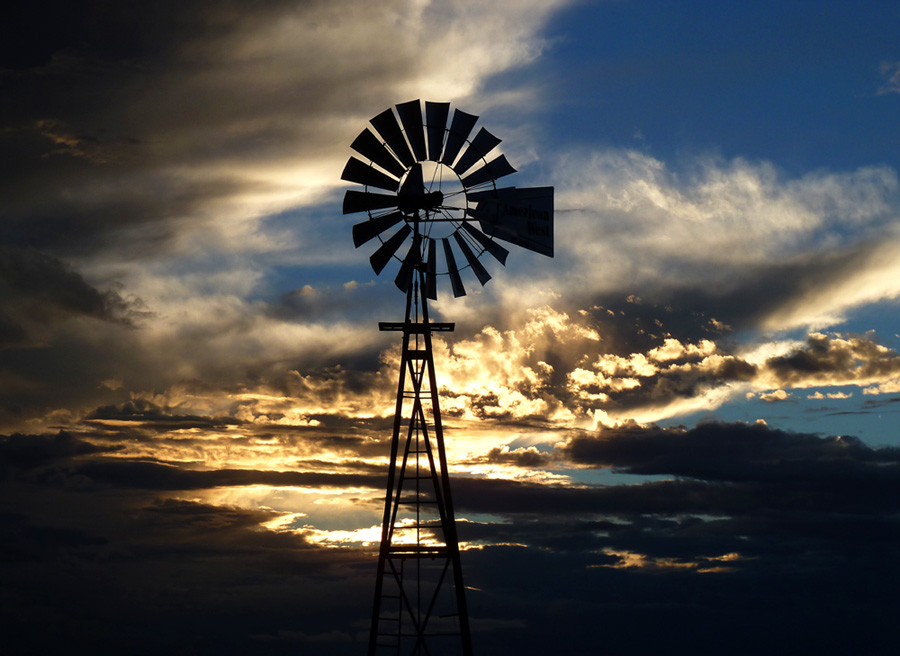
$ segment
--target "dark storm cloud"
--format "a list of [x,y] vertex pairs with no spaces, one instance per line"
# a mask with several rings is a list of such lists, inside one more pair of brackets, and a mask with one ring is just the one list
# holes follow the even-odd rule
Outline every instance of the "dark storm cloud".
[[553,459],[553,455],[548,453],[541,452],[537,448],[532,447],[510,450],[506,447],[495,447],[490,449],[485,458],[487,462],[495,464],[509,464],[521,467],[543,467],[551,464]]
[[240,425],[244,423],[230,416],[214,417],[191,415],[175,412],[168,408],[164,408],[146,399],[133,399],[122,404],[103,406],[86,415],[84,419],[86,423],[110,421],[109,420],[134,422],[142,428],[152,431],[157,430],[202,428],[209,429]]
[[[660,558],[675,558],[689,564],[730,553],[766,560],[765,566],[790,558],[795,549],[822,550],[837,559],[837,550],[852,547],[854,543],[887,546],[900,529],[895,516],[900,485],[900,449],[886,447],[872,448],[854,437],[828,438],[776,430],[760,425],[710,423],[691,429],[605,429],[601,434],[572,436],[555,458],[568,457],[581,466],[614,467],[621,473],[674,477],[663,480],[577,487],[518,481],[463,478],[454,480],[454,500],[461,513],[507,516],[505,524],[463,523],[460,530],[466,539],[538,545],[562,551],[616,550]],[[750,565],[743,561],[728,566],[743,568]]]
[[571,438],[563,449],[566,456],[579,464],[619,468],[627,472],[647,475],[664,474],[714,481],[748,481],[787,480],[796,475],[798,479],[807,480],[811,477],[826,479],[856,472],[861,481],[868,478],[873,481],[893,479],[896,475],[895,465],[900,461],[900,449],[889,447],[873,449],[854,437],[823,437],[788,432],[761,425],[705,423],[690,429],[680,428],[605,428],[595,437],[580,436]]
[[[289,653],[296,648],[296,636],[320,637],[326,644],[305,653],[334,653],[330,641],[348,642],[354,634],[353,622],[365,620],[369,598],[370,559],[360,551],[315,548],[298,535],[260,530],[259,524],[274,517],[270,511],[219,507],[201,503],[97,496],[92,501],[99,509],[118,511],[122,523],[102,528],[100,533],[75,532],[4,516],[2,536],[15,541],[20,559],[3,559],[4,602],[11,602],[5,614],[7,648],[19,653],[51,653],[76,640],[98,654],[121,653],[122,648],[150,653]],[[58,492],[56,501],[65,502],[69,497]]]
[[900,354],[881,345],[870,335],[850,335],[842,337],[816,333],[809,336],[804,346],[789,354],[767,360],[765,366],[781,385],[786,386],[807,383],[817,383],[821,384],[859,381],[863,383],[893,377],[900,371]]
[[[697,638],[696,629],[712,618],[732,632],[759,620],[761,603],[776,627],[785,608],[833,605],[859,627],[876,628],[866,617],[877,607],[894,608],[883,580],[892,576],[900,494],[900,456],[896,449],[874,449],[853,438],[825,438],[739,424],[709,424],[690,429],[633,428],[574,434],[554,456],[556,464],[567,458],[584,467],[613,467],[636,475],[634,484],[568,486],[462,476],[452,479],[458,517],[500,517],[503,521],[461,520],[460,538],[484,546],[462,553],[478,645],[518,645],[528,653],[546,640],[565,645],[569,630],[579,630],[572,653],[584,653],[584,632],[564,619],[586,608],[617,621],[605,629],[609,643],[648,654],[660,645],[656,638],[632,634],[650,613],[671,634],[695,646],[720,642],[725,634]],[[35,475],[6,479],[1,516],[5,552],[17,556],[2,567],[18,601],[14,619],[35,628],[44,607],[71,613],[37,644],[48,647],[64,636],[82,635],[100,620],[116,624],[108,640],[144,640],[175,653],[213,644],[225,654],[260,642],[280,654],[281,645],[330,639],[319,653],[339,653],[337,645],[357,646],[355,621],[364,634],[375,564],[356,549],[319,549],[298,535],[261,529],[277,513],[157,497],[159,493],[257,485],[370,489],[378,495],[385,483],[383,465],[352,463],[318,472],[321,462],[307,461],[305,471],[193,470],[182,464],[112,458],[83,441],[65,435],[8,437],[0,451]],[[47,514],[48,499],[57,507],[91,509],[91,516],[109,519],[64,523],[56,513]],[[815,625],[815,612],[794,614],[790,637]],[[513,459],[518,467],[548,463],[525,449]],[[143,621],[168,623],[170,633],[149,637]],[[124,407],[106,414],[145,417],[147,410]],[[77,596],[90,607],[83,612],[68,608]],[[675,478],[641,482],[638,472]],[[190,627],[182,619],[189,604],[195,609]],[[60,576],[73,561],[82,569]],[[859,644],[872,645],[876,635],[870,632]],[[141,622],[125,622],[125,613],[141,617]],[[847,586],[856,586],[867,594],[849,594]],[[108,653],[106,638],[94,643]],[[280,604],[295,604],[290,614]]]
[[[69,3],[40,3],[24,6],[4,21],[3,93],[17,102],[2,105],[3,130],[0,139],[4,154],[0,190],[4,199],[2,236],[5,242],[66,253],[107,248],[113,245],[105,236],[130,225],[163,220],[184,214],[202,200],[214,197],[216,190],[188,187],[175,176],[159,176],[155,185],[137,182],[135,173],[150,174],[165,163],[141,146],[148,139],[157,140],[163,135],[129,119],[127,95],[151,85],[188,39],[198,38],[214,25],[225,34],[240,28],[240,17],[249,20],[255,12],[213,3],[157,3],[142,7],[100,0]],[[172,237],[172,228],[161,225],[145,237],[146,245]],[[211,14],[212,4],[221,9],[219,22]]]
[[845,465],[837,465],[811,475],[802,467],[782,468],[773,475],[773,481],[710,482],[695,480],[672,480],[625,485],[579,489],[522,483],[494,482],[481,479],[466,480],[455,485],[454,497],[461,511],[505,515],[541,516],[550,513],[562,516],[609,515],[624,517],[643,514],[753,515],[759,512],[792,513],[821,512],[844,513],[896,512],[900,507],[894,498],[900,490],[900,467],[894,465],[883,469]]
[[0,348],[27,345],[33,339],[39,339],[46,329],[73,316],[83,316],[131,326],[132,318],[140,317],[142,313],[138,303],[124,299],[116,290],[100,291],[88,283],[82,276],[60,260],[33,250],[0,246]]
[[[253,190],[246,182],[226,177],[220,180],[187,182],[173,175],[148,172],[139,182],[134,178],[142,173],[118,169],[100,173],[86,170],[84,164],[68,162],[58,165],[55,161],[42,166],[32,189],[33,197],[17,199],[14,193],[0,192],[11,201],[0,216],[4,224],[0,236],[6,243],[62,255],[90,255],[103,251],[138,257],[167,252],[183,227],[176,220],[193,214],[210,203],[226,200],[236,193]],[[55,178],[52,186],[43,176]],[[128,233],[132,229],[138,230],[138,234]]]
[[188,4],[165,0],[137,9],[132,5],[111,0],[74,0],[72,1],[44,1],[15,6],[6,13],[3,25],[3,48],[0,52],[0,68],[18,72],[44,67],[52,63],[55,57],[67,55],[97,63],[129,61],[164,54],[203,27],[227,34],[257,20],[268,11],[291,4],[287,2],[272,2],[265,8],[238,2],[195,0]]
[[174,465],[152,462],[120,460],[97,461],[75,468],[72,475],[85,477],[100,486],[110,486],[123,489],[164,490],[195,490],[225,487],[260,485],[306,487],[381,487],[383,476],[364,473],[333,474],[329,473],[292,471],[288,472],[220,469],[207,471],[190,470]]
[[[607,430],[594,437],[583,435],[570,438],[563,452],[581,464],[676,477],[670,480],[577,489],[500,481],[456,480],[453,497],[462,512],[496,513],[507,518],[505,523],[460,523],[461,539],[532,547],[489,547],[465,553],[472,570],[468,583],[489,591],[496,618],[528,617],[535,626],[555,626],[546,646],[536,631],[520,649],[557,649],[568,644],[575,653],[590,653],[579,640],[565,641],[585,623],[595,628],[603,621],[603,648],[611,653],[653,653],[672,648],[672,638],[701,652],[758,653],[762,650],[788,654],[814,642],[827,654],[861,647],[870,653],[889,653],[888,616],[896,604],[891,586],[884,581],[897,575],[893,552],[900,530],[896,517],[900,475],[900,452],[893,448],[874,449],[853,438],[823,438],[756,426],[712,424],[690,429]],[[753,634],[761,621],[781,638],[775,641]],[[662,639],[640,631],[648,620],[667,635]],[[822,626],[821,615],[840,617],[838,625]],[[538,599],[554,600],[536,607],[515,600]],[[514,646],[519,638],[511,631],[505,636]],[[498,636],[484,635],[489,643]]]
[[125,648],[152,653],[256,652],[289,653],[304,638],[322,644],[310,653],[332,653],[333,641],[350,642],[355,633],[352,623],[365,620],[368,607],[372,561],[366,552],[355,549],[323,549],[290,532],[277,533],[260,526],[280,515],[268,509],[247,509],[159,497],[159,490],[198,490],[223,485],[322,485],[329,479],[340,486],[367,484],[367,475],[293,477],[269,476],[264,472],[222,471],[211,479],[162,463],[102,459],[110,450],[61,433],[55,436],[19,435],[0,437],[0,554],[6,649],[16,653],[48,654],[76,640],[100,654],[120,653]]
[[[887,545],[865,550],[826,553],[810,551],[807,563],[804,548],[815,546],[812,541],[790,545],[797,557],[763,565],[758,559],[740,570],[701,574],[695,568],[615,569],[608,567],[608,557],[509,547],[467,553],[472,573],[467,581],[485,592],[472,598],[471,607],[498,620],[518,620],[526,626],[478,636],[481,648],[532,654],[549,653],[592,654],[600,650],[611,655],[671,653],[789,654],[811,649],[823,653],[845,653],[860,649],[872,654],[889,654],[892,643],[890,614],[897,608],[883,575],[890,575]],[[867,556],[875,558],[874,572],[862,578],[845,564]]]
[[58,460],[64,460],[79,456],[103,453],[118,450],[119,446],[99,446],[79,439],[70,433],[61,431],[55,435],[33,435],[15,434],[8,436],[0,435],[0,471],[8,467],[27,469],[33,469]]
[[[43,3],[16,10],[2,24],[7,37],[0,55],[0,82],[7,102],[0,103],[0,194],[3,198],[1,239],[6,242],[64,254],[146,257],[170,252],[186,230],[204,224],[215,230],[225,207],[237,221],[254,221],[259,215],[291,207],[284,199],[310,188],[321,197],[324,189],[337,181],[348,144],[372,111],[394,103],[399,88],[418,81],[424,65],[420,63],[419,21],[436,20],[431,12],[423,17],[404,0],[373,4],[355,0],[251,3],[230,1],[164,2],[141,5],[98,0],[69,3]],[[261,209],[245,197],[250,194],[275,197]]]

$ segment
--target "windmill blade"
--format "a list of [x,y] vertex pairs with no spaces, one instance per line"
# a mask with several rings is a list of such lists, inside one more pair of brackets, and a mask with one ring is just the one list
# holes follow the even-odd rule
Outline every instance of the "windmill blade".
[[440,159],[443,149],[444,140],[447,120],[449,112],[450,103],[441,103],[426,101],[425,105],[426,111],[426,126],[428,146],[428,158],[436,163]]
[[415,100],[400,104],[399,103],[396,107],[408,141],[412,148],[415,157],[418,162],[427,159],[421,107],[419,100]]
[[452,165],[478,119],[477,116],[469,114],[455,108],[449,132],[440,162],[448,166]]
[[379,194],[352,190],[348,190],[345,194],[343,205],[343,214],[350,214],[364,211],[394,207],[398,207],[398,199],[396,195]]
[[472,167],[479,160],[483,158],[501,142],[501,140],[482,127],[457,162],[453,169],[458,175],[462,175],[466,171]]
[[486,164],[461,180],[462,185],[467,188],[486,182],[498,179],[505,176],[516,172],[516,170],[507,160],[505,155],[501,155]]
[[426,193],[423,176],[423,172],[421,164],[417,162],[412,166],[399,190],[399,194],[403,196],[422,196]]
[[469,222],[465,221],[462,224],[462,228],[480,244],[483,248],[492,255],[505,266],[506,259],[509,253],[509,251],[494,241],[488,238],[481,231],[474,227]]
[[398,178],[402,177],[406,169],[371,131],[367,128],[357,136],[357,137],[351,145],[351,148],[389,172],[393,174]]
[[396,224],[405,217],[401,212],[394,212],[354,225],[353,228],[353,238],[354,244],[357,248]]
[[376,274],[380,274],[388,262],[406,238],[412,231],[408,225],[404,225],[401,229],[379,247],[370,258],[370,262]]
[[490,275],[481,263],[458,231],[453,233],[453,235],[465,257],[479,281],[483,286],[491,279]]
[[486,234],[553,258],[553,187],[536,187],[534,188],[508,188],[495,190],[492,197],[482,197],[475,209],[468,210],[469,215],[479,220],[481,228]]
[[414,265],[419,247],[418,241],[414,239],[406,255],[403,260],[399,271],[394,281],[396,286],[403,292],[408,292],[414,271]]
[[399,185],[399,180],[385,174],[355,158],[351,157],[348,161],[341,176],[341,179],[349,182],[353,182],[394,192],[396,192]]
[[460,297],[466,295],[466,292],[462,282],[460,274],[453,255],[451,246],[447,238],[442,238],[443,248],[450,278],[452,290],[455,297]]
[[434,239],[428,239],[428,252],[426,264],[425,279],[425,290],[427,298],[433,300],[437,300],[436,269],[436,243]]
[[371,119],[371,123],[400,161],[407,167],[412,166],[415,160],[402,133],[401,129],[392,110],[390,108]]

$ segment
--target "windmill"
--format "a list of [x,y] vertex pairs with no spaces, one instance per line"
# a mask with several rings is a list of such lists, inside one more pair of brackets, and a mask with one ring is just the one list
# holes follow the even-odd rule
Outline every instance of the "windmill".
[[487,252],[504,266],[509,252],[498,240],[553,257],[553,187],[521,188],[497,186],[496,181],[516,171],[502,154],[489,158],[501,140],[482,127],[472,136],[478,117],[455,108],[450,119],[450,103],[423,102],[416,100],[396,105],[375,116],[350,146],[364,159],[350,156],[341,179],[364,186],[362,190],[345,191],[343,214],[366,213],[367,219],[353,226],[354,246],[378,243],[369,260],[378,275],[395,259],[399,264],[394,283],[406,296],[405,320],[401,322],[379,322],[380,330],[402,332],[402,350],[368,654],[473,654],[433,358],[432,333],[453,331],[454,323],[430,322],[427,301],[437,299],[438,279],[448,279],[455,298],[467,294],[462,275],[468,269],[483,286],[491,277],[481,260]]

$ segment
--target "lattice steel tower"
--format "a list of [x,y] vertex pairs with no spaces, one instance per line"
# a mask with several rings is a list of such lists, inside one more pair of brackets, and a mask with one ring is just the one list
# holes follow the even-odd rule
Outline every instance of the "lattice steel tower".
[[[375,133],[367,127],[350,146],[369,162],[351,156],[341,177],[345,180],[363,185],[366,189],[346,191],[343,214],[366,212],[369,219],[352,227],[356,247],[377,238],[380,245],[369,260],[378,274],[394,259],[400,261],[395,283],[406,295],[406,310],[403,322],[381,322],[380,330],[402,332],[402,350],[369,645],[369,656],[384,653],[411,655],[472,654],[472,644],[441,417],[432,345],[432,333],[453,331],[454,324],[430,322],[427,299],[437,300],[437,277],[448,277],[454,297],[466,295],[460,272],[469,268],[483,286],[491,277],[479,259],[487,252],[504,264],[509,251],[494,240],[500,239],[548,256],[553,256],[553,188],[497,188],[495,180],[515,172],[503,155],[486,159],[501,141],[483,128],[470,139],[478,117],[455,109],[448,128],[450,103],[424,102],[414,100],[386,110],[371,120]],[[457,252],[466,261],[462,267],[457,264]],[[388,237],[382,235],[399,224],[399,228]],[[388,190],[390,194],[371,192],[370,188]]]

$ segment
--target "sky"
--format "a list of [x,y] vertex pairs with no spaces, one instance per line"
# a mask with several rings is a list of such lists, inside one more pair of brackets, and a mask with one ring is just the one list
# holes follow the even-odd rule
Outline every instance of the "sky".
[[399,336],[378,331],[377,322],[402,320],[404,297],[393,285],[396,265],[376,277],[341,210],[350,144],[377,113],[411,99],[445,102],[480,117],[517,171],[509,184],[555,188],[555,257],[513,247],[506,265],[486,262],[493,279],[483,287],[465,270],[466,297],[441,289],[431,315],[457,327],[435,341],[435,356],[475,652],[533,654],[892,653],[900,488],[900,182],[900,8],[895,2],[670,0],[321,0],[126,2],[27,3],[6,12],[0,37],[0,612],[11,653],[46,654],[79,644],[98,654],[359,654],[366,648],[399,359]]

